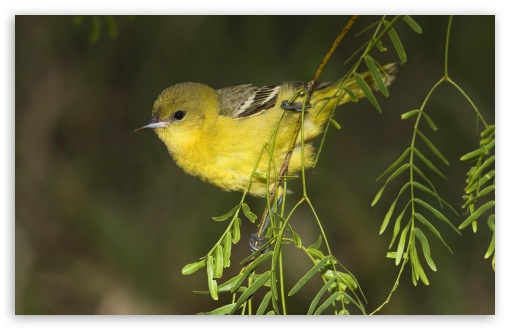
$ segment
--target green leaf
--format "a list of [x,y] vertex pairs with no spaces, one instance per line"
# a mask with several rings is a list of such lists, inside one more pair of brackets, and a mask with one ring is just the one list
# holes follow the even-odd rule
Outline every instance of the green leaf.
[[[482,186],[481,182],[482,181],[478,182],[478,179],[483,171],[488,167],[494,163],[495,159],[495,155],[492,155],[492,156],[485,160],[470,177],[469,180],[470,181],[468,185],[465,190],[467,194]],[[487,180],[483,181],[486,182]]]
[[315,309],[315,308],[323,295],[326,292],[336,279],[335,277],[331,277],[331,279],[324,284],[324,285],[314,298],[311,304],[307,313],[307,315],[312,315],[312,314]]
[[223,240],[223,259],[224,267],[229,267],[230,265],[231,250],[232,242],[232,236],[230,231],[227,231]]
[[495,232],[495,215],[493,214],[489,216],[487,220],[488,224],[489,227],[492,232]]
[[491,149],[495,146],[495,140],[494,140],[488,144],[477,149],[464,155],[459,159],[462,161],[468,161],[477,158],[482,155],[487,155]]
[[407,23],[410,28],[417,33],[420,34],[422,33],[422,30],[418,23],[415,22],[410,16],[406,15],[402,16],[402,18],[405,23]]
[[[361,311],[362,311],[365,309],[355,300],[346,292],[342,292],[342,296],[352,303]],[[347,314],[345,315],[348,315],[348,310],[347,312],[346,310]]]
[[380,235],[383,233],[389,223],[390,220],[394,210],[398,197],[397,197],[391,205],[389,209],[386,214],[380,229],[379,234]]
[[490,134],[495,131],[495,125],[490,125],[479,135],[482,137],[484,137]]
[[418,114],[419,112],[420,114],[420,110],[418,109],[414,109],[416,110],[411,110],[401,115],[401,119],[407,119],[412,117]]
[[382,110],[375,97],[371,89],[367,84],[362,77],[362,76],[357,73],[354,73],[354,77],[358,85],[362,90],[367,98],[370,102],[375,108],[378,112],[382,113]]
[[384,96],[388,97],[389,95],[388,89],[387,89],[380,72],[374,59],[367,55],[364,60],[373,78],[378,89]]
[[407,231],[409,230],[411,222],[409,222],[407,226],[402,230],[397,248],[395,259],[395,263],[397,266],[399,265],[402,258],[405,246],[407,235]]
[[263,254],[249,264],[242,275],[239,279],[238,281],[233,287],[231,291],[235,293],[240,286],[241,286],[244,281],[257,266],[273,256],[273,251],[269,251],[269,252]]
[[319,315],[327,308],[337,299],[340,294],[341,293],[337,291],[331,295],[323,304],[318,307],[314,314],[315,315]]
[[223,267],[223,249],[221,245],[217,245],[215,250],[214,261],[214,268],[213,273],[214,273],[213,277],[216,278],[220,278],[222,277]]
[[423,180],[425,180],[432,189],[432,191],[436,194],[434,195],[438,195],[436,190],[433,184],[415,164],[412,164],[411,166],[413,171],[417,173]]
[[241,273],[221,284],[217,287],[218,292],[231,292],[232,289],[238,282],[243,275],[243,273]]
[[257,216],[253,213],[251,211],[249,207],[245,202],[244,204],[243,202],[242,207],[243,212],[248,219],[253,223],[254,223],[257,218]]
[[333,126],[338,130],[342,129],[341,128],[340,124],[335,120],[332,118],[330,118],[330,121]]
[[413,284],[416,286],[417,284],[417,280],[419,279],[419,275],[418,270],[420,267],[420,265],[415,246],[416,245],[412,244],[410,245],[409,254],[411,263]]
[[416,271],[414,266],[413,264],[411,268],[412,270],[412,281],[414,286],[417,286],[418,283],[416,277],[418,276],[419,279],[419,276]]
[[383,172],[376,180],[376,182],[381,178],[383,177],[395,169],[405,158],[409,153],[410,152],[410,148],[407,148],[398,159]]
[[419,277],[421,280],[425,285],[429,285],[429,282],[425,272],[420,263],[419,268]]
[[434,172],[439,176],[445,179],[446,179],[446,175],[445,177],[434,164],[429,160],[416,148],[414,148],[414,152],[422,161],[425,164]]
[[[335,277],[335,272],[331,269],[327,269],[326,271],[322,272],[322,277],[327,280],[331,279],[331,278]],[[326,268],[328,265],[329,264],[326,264]]]
[[427,209],[437,218],[442,221],[449,225],[456,233],[460,234],[460,233],[457,228],[453,225],[451,223],[442,213],[433,207],[429,204],[420,199],[416,198],[413,199],[413,200]]
[[235,305],[230,314],[231,314],[236,310],[258,290],[269,278],[271,274],[271,270],[270,272],[269,270],[264,273],[251,285],[242,293]]
[[337,271],[336,274],[339,279],[344,283],[345,283],[350,290],[354,291],[358,286],[356,282],[352,276],[350,274],[342,272]]
[[476,190],[480,187],[481,187],[488,181],[494,178],[495,174],[495,170],[491,170],[484,175],[478,180],[474,182],[470,183],[470,185],[469,186],[465,188],[465,192],[469,194],[470,193],[474,192]]
[[415,131],[418,133],[418,134],[427,145],[434,153],[437,157],[447,165],[449,165],[449,163],[442,153],[440,152],[428,138],[418,130]]
[[420,183],[416,181],[414,181],[413,184],[413,186],[429,194],[435,198],[437,198],[440,205],[444,204],[450,208],[456,215],[458,215],[457,211],[448,203],[442,198],[437,194],[437,192],[431,190],[425,186]]
[[438,129],[434,122],[433,121],[430,116],[429,116],[424,112],[422,110],[422,115],[423,115],[426,121],[429,126],[433,131],[437,131]]
[[479,199],[495,191],[495,187],[494,185],[490,185],[481,190],[474,196],[471,195],[469,199],[467,200],[465,204],[463,204],[462,208],[465,208],[470,205],[477,201]]
[[218,300],[217,282],[214,278],[214,266],[213,257],[210,255],[208,255],[207,260],[207,272],[208,286],[211,297],[215,300]]
[[263,315],[271,299],[272,293],[271,295],[271,291],[270,291],[268,292],[267,292],[257,310],[256,315]]
[[231,313],[233,308],[233,307],[237,304],[233,303],[221,307],[209,312],[206,312],[198,313],[198,315],[224,315],[229,314]]
[[212,217],[213,220],[218,221],[223,221],[229,219],[233,214],[237,212],[240,206],[241,205],[238,205],[236,206],[225,214],[220,216],[214,217]]
[[381,52],[386,52],[387,50],[388,49],[384,47],[382,41],[380,40],[378,40],[375,45],[379,50]]
[[200,261],[188,264],[183,267],[181,271],[183,275],[189,275],[204,267],[206,264],[206,259],[205,259],[200,260]]
[[425,285],[429,285],[429,284],[428,280],[419,260],[415,246],[416,245],[411,245],[410,253],[411,265],[412,265],[413,281],[414,285],[417,285],[417,280],[421,279],[422,281]]
[[444,244],[451,253],[453,253],[453,252],[443,239],[441,235],[437,230],[424,216],[419,213],[416,213],[415,216],[416,220],[417,219],[427,227],[432,233],[438,237],[440,241]]
[[355,92],[350,89],[346,87],[344,89],[345,91],[348,95],[351,100],[351,102],[356,102],[358,101],[358,97]]
[[[495,141],[495,137],[494,135],[490,135],[489,137],[484,138],[480,140],[479,145],[488,147],[487,146],[491,145],[492,142]],[[492,147],[491,149],[487,150],[487,152],[491,152]],[[494,147],[495,143],[491,146]]]
[[319,249],[322,243],[322,235],[319,235],[319,236],[316,242],[311,245],[308,247],[306,248],[309,249]]
[[472,222],[477,219],[484,213],[495,206],[495,202],[496,201],[492,200],[481,206],[466,219],[459,227],[459,229],[462,229],[469,225]]
[[310,255],[315,259],[313,260],[322,260],[320,259],[324,258],[324,254],[319,250],[318,249],[308,248],[307,250]]
[[470,224],[472,225],[473,233],[476,233],[477,231],[477,223],[478,222],[474,221]]
[[376,195],[373,200],[371,206],[374,206],[378,201],[381,196],[386,185],[402,173],[410,167],[409,163],[405,163],[400,167],[388,178],[383,186]]
[[493,155],[491,156],[483,161],[483,162],[476,170],[472,175],[471,180],[472,181],[476,180],[484,170],[495,162],[495,155]]
[[388,224],[393,212],[395,206],[399,198],[404,191],[410,186],[410,182],[407,182],[401,189],[398,194],[395,200],[390,207],[390,208],[387,213],[384,220],[379,233],[381,235],[384,231],[386,227]]
[[490,257],[493,253],[495,249],[495,237],[494,233],[493,233],[491,241],[487,251],[484,257],[486,259]]
[[382,195],[383,192],[386,186],[386,184],[382,186],[375,196],[371,204],[372,207],[377,203]]
[[411,166],[413,170],[417,174],[424,180],[425,180],[432,189],[432,190],[423,185],[417,181],[413,181],[413,186],[414,186],[423,191],[427,192],[438,199],[439,203],[442,208],[442,203],[449,207],[451,211],[457,215],[458,215],[457,211],[449,204],[443,199],[438,194],[434,185],[423,173],[417,166],[413,164]]
[[408,203],[397,217],[395,223],[394,227],[393,234],[389,247],[390,250],[392,247],[396,238],[397,237],[400,230],[401,219],[402,219],[409,204],[410,203]]
[[429,266],[433,271],[437,270],[435,265],[431,257],[430,247],[429,246],[427,238],[419,228],[415,227],[413,230],[415,235],[419,240],[422,246],[422,251],[423,249],[424,256]]
[[302,241],[299,235],[294,231],[292,231],[292,232],[294,243],[296,246],[296,248],[300,249],[302,246]]
[[253,173],[255,177],[265,179],[267,179],[267,173],[263,172],[254,171],[256,172]]
[[489,245],[489,247],[485,253],[485,259],[489,258],[492,254],[492,260],[491,264],[492,266],[492,270],[496,271],[496,256],[494,252],[496,248],[496,216],[492,213],[487,220],[487,223],[492,232],[492,235],[491,242]]
[[[406,62],[407,61],[407,57],[404,48],[396,31],[393,27],[389,27],[388,34],[392,42],[399,57],[402,62]],[[388,21],[385,20],[384,23],[387,28],[390,25]]]
[[496,246],[496,216],[492,213],[487,219],[487,223],[492,233],[491,243],[490,243],[486,253],[485,254],[485,259],[489,258],[492,254],[493,255],[491,265],[492,263],[492,269],[496,271],[496,256],[494,253]]
[[240,239],[240,218],[236,218],[238,217],[234,218],[232,228],[232,241],[235,245]]
[[[244,259],[240,262],[241,265],[245,265],[249,264],[256,258],[265,253],[264,251],[266,251],[269,246],[273,245],[276,240],[276,237],[271,237],[273,238],[266,240],[268,241],[257,248],[259,249],[255,251],[250,255]],[[266,232],[266,237],[267,239],[268,235]],[[275,252],[274,249],[273,252]]]
[[[251,274],[250,277],[251,282],[253,282],[257,280],[262,276],[264,275],[264,273],[258,274],[254,272],[254,273]],[[270,281],[266,281],[263,285],[270,288],[271,286]]]
[[272,295],[272,299],[273,307],[276,311],[278,314],[279,312],[277,303],[278,297],[278,293],[277,280],[276,276],[274,271],[270,279],[271,280],[270,285]]
[[330,260],[329,256],[328,256],[326,257],[325,257],[321,260],[304,275],[295,285],[289,292],[288,295],[291,296],[297,292],[317,271],[328,261]]

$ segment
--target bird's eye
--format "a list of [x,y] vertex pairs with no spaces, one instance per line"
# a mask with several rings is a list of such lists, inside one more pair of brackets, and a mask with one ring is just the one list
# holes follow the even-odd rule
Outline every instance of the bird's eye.
[[178,110],[173,114],[173,118],[177,120],[182,120],[185,116],[185,112],[182,110]]

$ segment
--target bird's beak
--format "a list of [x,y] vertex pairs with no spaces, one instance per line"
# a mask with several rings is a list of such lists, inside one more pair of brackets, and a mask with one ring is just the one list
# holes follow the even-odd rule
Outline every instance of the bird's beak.
[[168,122],[162,121],[159,120],[159,116],[157,115],[155,115],[136,129],[135,128],[135,132],[143,129],[150,128],[155,129],[153,128],[158,128],[167,127],[165,126],[169,123]]

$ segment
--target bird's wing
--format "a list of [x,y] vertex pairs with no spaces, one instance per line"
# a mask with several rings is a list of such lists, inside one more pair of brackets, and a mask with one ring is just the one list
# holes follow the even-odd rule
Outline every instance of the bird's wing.
[[220,110],[220,115],[228,116],[234,118],[243,118],[262,113],[263,111],[274,107],[277,99],[278,94],[281,88],[281,85],[276,85],[259,87],[249,84],[223,88],[218,90],[221,99]]
[[[220,108],[220,115],[227,116],[234,118],[244,118],[249,117],[263,113],[266,110],[273,108],[276,104],[282,85],[271,85],[259,87],[248,84],[243,85],[228,87],[217,90],[220,96],[221,101]],[[293,90],[303,86],[303,82],[286,82]],[[324,87],[330,84],[329,82],[327,83],[318,83],[312,90],[316,90]]]

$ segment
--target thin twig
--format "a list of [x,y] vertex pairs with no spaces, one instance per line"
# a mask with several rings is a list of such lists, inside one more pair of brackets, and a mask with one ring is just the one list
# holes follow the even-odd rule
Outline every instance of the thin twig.
[[316,82],[322,73],[325,67],[338,46],[344,37],[350,29],[359,16],[360,15],[353,15],[347,23],[334,41],[329,51],[325,56],[310,82],[308,82],[305,88],[307,91],[311,91]]
[[[278,188],[284,175],[287,171],[300,129],[301,129],[301,120],[302,116],[299,116],[298,120],[297,120],[292,142],[289,146],[289,149],[280,170],[276,181],[272,188],[269,198],[269,203],[265,209],[256,235],[260,238],[263,237],[266,228],[265,223],[270,210],[270,205],[272,205]],[[360,15],[353,15],[346,24],[333,43],[331,47],[313,76],[312,80],[305,85],[305,92],[304,99],[302,103],[303,107],[301,111],[305,111],[305,108],[308,102],[307,101],[311,96],[311,92],[314,85],[322,73],[328,62],[342,40],[359,16]],[[258,248],[261,242],[256,240],[253,244],[255,248]]]
[[[279,173],[276,181],[271,190],[269,198],[270,203],[266,206],[258,228],[256,236],[261,237],[264,235],[266,218],[268,216],[270,207],[268,206],[273,203],[276,193],[277,189],[280,185],[282,179],[284,175],[288,168],[290,161],[295,145],[301,126],[301,116],[299,116],[297,121],[296,126],[293,137],[292,142],[289,146],[289,149],[283,163]],[[260,241],[254,242],[255,247],[259,247]]]

